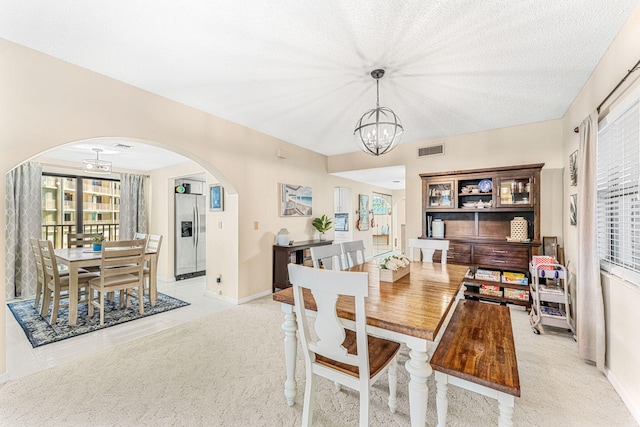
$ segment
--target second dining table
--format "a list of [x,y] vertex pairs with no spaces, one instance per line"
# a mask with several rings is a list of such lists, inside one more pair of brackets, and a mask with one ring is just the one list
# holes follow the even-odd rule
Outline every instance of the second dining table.
[[[371,261],[351,268],[350,271],[369,272],[369,294],[366,300],[367,333],[406,344],[410,348],[409,358],[405,366],[410,375],[409,390],[410,417],[412,426],[424,426],[426,421],[428,395],[427,378],[432,372],[428,359],[429,348],[433,343],[450,313],[467,272],[468,266],[447,264],[412,262],[410,266],[410,273],[394,282],[384,282],[379,280],[379,268],[375,262]],[[295,377],[297,342],[296,334],[297,326],[294,305],[293,288],[288,288],[273,294],[273,300],[281,303],[281,308],[284,313],[285,351],[286,377],[284,394],[288,404],[292,407],[297,391],[297,383]],[[338,315],[347,327],[351,327],[355,316],[355,310],[352,299],[340,297],[337,304]],[[305,297],[305,307],[309,310],[316,311],[315,302],[309,292]]]
[[[72,248],[55,249],[56,260],[69,268],[69,317],[68,321],[70,326],[75,326],[77,322],[78,310],[78,298],[79,294],[78,283],[78,269],[84,267],[95,267],[101,265],[101,251],[94,251],[89,247],[78,247]],[[150,305],[155,306],[157,299],[157,274],[156,267],[157,263],[155,258],[159,255],[155,252],[147,252],[145,255],[145,260],[149,260],[149,285]]]

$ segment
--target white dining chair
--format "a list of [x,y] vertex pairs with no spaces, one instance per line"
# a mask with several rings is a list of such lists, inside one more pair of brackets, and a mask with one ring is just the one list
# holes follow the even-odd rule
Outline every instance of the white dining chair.
[[340,244],[332,244],[330,245],[314,246],[310,248],[310,251],[314,268],[321,268],[321,265],[324,269],[335,270],[345,270],[342,254],[342,249]]
[[341,243],[342,252],[344,257],[344,261],[347,268],[348,268],[365,263],[365,249],[364,244],[362,240],[346,242]]
[[[433,262],[433,256],[436,250],[442,251],[441,258],[441,264],[446,264],[447,260],[447,251],[448,251],[450,242],[448,240],[432,239],[414,239],[408,239],[409,255],[409,260],[414,261]],[[415,250],[420,249],[421,256],[415,257]]]
[[[360,426],[368,426],[370,386],[387,370],[389,387],[388,405],[392,413],[396,410],[397,369],[396,357],[400,347],[399,343],[371,336],[366,333],[365,299],[368,295],[368,272],[358,272],[334,271],[323,269],[314,269],[294,264],[288,264],[288,270],[293,289],[299,335],[305,359],[306,383],[304,401],[302,425],[309,426],[313,425],[314,397],[317,375],[360,392]],[[338,319],[336,307],[339,295],[352,296],[355,300],[355,331],[345,329]],[[309,322],[305,308],[302,289],[309,289],[316,302],[317,314],[314,322]],[[313,329],[314,335],[309,332]]]

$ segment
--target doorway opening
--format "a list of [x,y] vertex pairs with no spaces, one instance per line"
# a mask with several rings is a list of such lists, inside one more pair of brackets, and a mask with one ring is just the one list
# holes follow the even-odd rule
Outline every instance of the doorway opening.
[[376,256],[393,251],[393,231],[392,227],[393,221],[392,196],[385,194],[373,192],[372,200],[373,230],[373,255]]

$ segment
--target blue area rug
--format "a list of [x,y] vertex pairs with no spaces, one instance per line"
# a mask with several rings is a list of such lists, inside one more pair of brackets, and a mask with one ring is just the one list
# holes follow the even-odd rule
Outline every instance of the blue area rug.
[[151,307],[148,300],[148,296],[145,296],[144,314],[139,315],[137,301],[132,301],[129,308],[118,309],[118,295],[113,302],[108,302],[105,306],[105,318],[104,325],[100,325],[98,310],[94,308],[94,316],[88,320],[88,307],[85,303],[78,306],[78,318],[76,326],[68,326],[68,307],[60,307],[58,314],[58,320],[56,324],[50,325],[47,318],[41,317],[38,310],[33,307],[34,301],[33,299],[9,303],[7,305],[22,328],[31,344],[34,348],[80,335],[175,309],[189,305],[189,303],[158,292],[156,305]]

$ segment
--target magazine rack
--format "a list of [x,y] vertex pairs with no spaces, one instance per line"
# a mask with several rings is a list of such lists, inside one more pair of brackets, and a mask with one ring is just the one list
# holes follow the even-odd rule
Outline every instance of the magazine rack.
[[554,263],[542,263],[534,265],[533,262],[530,266],[531,279],[530,290],[532,301],[530,316],[530,323],[534,333],[539,334],[542,326],[546,325],[561,328],[566,328],[575,335],[575,331],[571,314],[571,300],[569,291],[568,280],[569,271],[562,265]]

